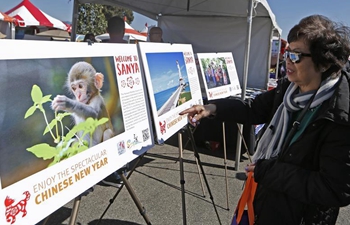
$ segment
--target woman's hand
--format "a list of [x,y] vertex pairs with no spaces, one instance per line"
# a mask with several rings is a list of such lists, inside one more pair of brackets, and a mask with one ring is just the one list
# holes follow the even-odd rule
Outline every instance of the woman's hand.
[[194,126],[198,125],[201,118],[207,117],[211,115],[215,115],[216,109],[216,105],[212,104],[207,104],[209,105],[195,105],[179,113],[181,115],[188,114],[188,119],[191,125],[192,124]]
[[245,166],[246,175],[247,177],[249,172],[250,172],[254,173],[252,175],[253,178],[254,176],[255,163],[249,163],[251,164],[247,164],[246,168]]

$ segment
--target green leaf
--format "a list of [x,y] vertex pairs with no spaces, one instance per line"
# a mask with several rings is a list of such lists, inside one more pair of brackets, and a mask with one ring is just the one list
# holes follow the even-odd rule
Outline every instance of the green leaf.
[[67,140],[72,139],[75,135],[76,133],[76,131],[73,126],[73,129],[69,130],[70,131],[66,134],[65,139]]
[[43,95],[41,90],[39,86],[35,85],[33,85],[31,93],[31,95],[33,102],[38,104],[39,103],[41,102]]
[[54,159],[48,166],[49,167],[54,165],[61,161],[60,157],[59,156],[55,156]]
[[82,144],[76,143],[74,143],[71,148],[67,151],[67,153],[69,156],[70,157],[75,155],[88,149],[88,145],[86,144],[80,145]]
[[32,115],[33,115],[34,111],[35,113],[36,107],[35,105],[31,106],[26,112],[24,118],[25,119]]
[[52,95],[48,95],[44,96],[41,100],[41,104],[45,104],[44,103],[52,101],[51,99],[50,99]]
[[108,122],[109,119],[105,117],[103,118],[102,118],[99,120],[98,120],[96,124],[98,125],[96,127],[105,123]]
[[57,120],[55,119],[53,119],[46,127],[43,134],[44,135],[54,128],[57,124]]
[[72,114],[68,112],[63,112],[65,113],[58,113],[56,117],[57,121],[62,121],[64,117],[65,118],[66,116],[70,116]]
[[42,105],[42,104],[39,103],[37,106],[37,107],[41,112],[45,113],[45,111]]
[[38,144],[31,147],[32,148],[27,148],[27,151],[32,152],[35,156],[39,158],[43,158],[45,160],[53,158],[54,156],[58,154],[58,152],[55,147],[52,147],[45,143],[41,143],[43,144]]

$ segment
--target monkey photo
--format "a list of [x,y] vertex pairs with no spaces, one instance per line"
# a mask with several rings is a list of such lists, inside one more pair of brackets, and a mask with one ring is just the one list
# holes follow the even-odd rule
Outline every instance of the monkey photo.
[[[74,100],[64,95],[57,95],[53,100],[51,106],[54,111],[65,111],[71,113],[75,124],[76,125],[84,121],[90,117],[94,119],[108,118],[107,122],[97,127],[92,136],[92,147],[114,136],[114,131],[103,97],[100,92],[104,81],[104,76],[102,73],[98,73],[92,65],[81,60],[73,65],[68,73],[66,83],[66,87],[70,93],[74,96]],[[90,139],[89,135],[81,136],[83,132],[80,131],[77,136],[90,143]]]

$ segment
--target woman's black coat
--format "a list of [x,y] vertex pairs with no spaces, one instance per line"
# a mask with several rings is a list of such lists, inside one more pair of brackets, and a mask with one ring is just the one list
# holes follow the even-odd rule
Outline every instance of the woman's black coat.
[[[334,224],[340,207],[350,204],[350,108],[350,101],[349,74],[342,70],[341,80],[332,97],[323,103],[317,114],[297,140],[288,147],[283,155],[273,159],[258,161],[254,171],[255,181],[259,184],[254,201],[254,207],[257,225],[278,225],[289,224],[293,225],[304,224]],[[233,121],[244,124],[261,124],[268,123],[283,100],[283,96],[289,84],[288,80],[282,79],[276,88],[260,95],[251,101],[242,101],[238,99],[223,99],[212,101],[217,107],[217,119],[228,121]]]

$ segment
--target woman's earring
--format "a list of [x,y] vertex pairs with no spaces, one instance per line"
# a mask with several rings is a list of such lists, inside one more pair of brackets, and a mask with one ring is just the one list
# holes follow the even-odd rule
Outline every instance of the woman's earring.
[[326,71],[326,69],[325,68],[321,68],[321,71],[322,73]]

